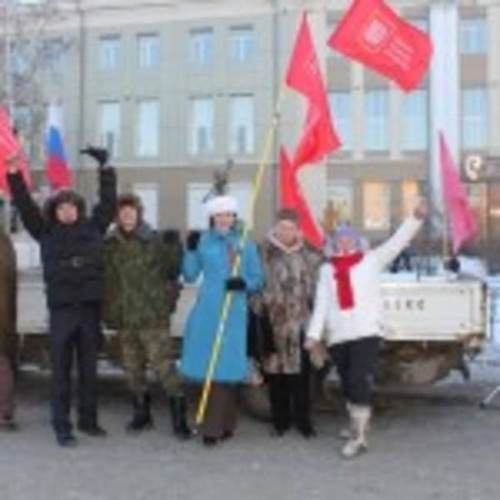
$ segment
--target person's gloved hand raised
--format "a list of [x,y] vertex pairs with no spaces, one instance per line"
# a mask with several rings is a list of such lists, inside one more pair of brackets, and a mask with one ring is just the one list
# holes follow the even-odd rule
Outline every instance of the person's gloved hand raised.
[[104,167],[107,163],[109,158],[109,152],[104,148],[87,145],[87,147],[79,151],[81,153],[89,156],[96,160],[100,168]]
[[231,291],[245,291],[247,287],[246,283],[244,279],[240,277],[232,277],[226,280],[226,290]]
[[188,251],[194,251],[197,249],[201,235],[200,231],[195,230],[191,230],[188,234],[186,240],[186,246]]

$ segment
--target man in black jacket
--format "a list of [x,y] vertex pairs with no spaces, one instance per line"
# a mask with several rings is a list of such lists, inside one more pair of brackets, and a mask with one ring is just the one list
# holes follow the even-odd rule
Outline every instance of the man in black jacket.
[[100,314],[103,291],[103,236],[112,220],[116,203],[116,178],[114,170],[106,165],[108,156],[105,150],[90,147],[83,151],[93,157],[99,165],[100,198],[90,217],[86,216],[84,199],[73,190],[61,190],[48,200],[42,212],[32,199],[21,176],[16,158],[10,159],[7,176],[14,203],[19,211],[25,228],[40,245],[49,314],[49,332],[52,378],[52,423],[58,443],[62,446],[72,446],[76,444],[70,419],[71,385],[71,369],[73,354],[76,349],[78,364],[78,430],[92,436],[105,436],[106,432],[97,423],[97,380],[96,365],[100,334]]

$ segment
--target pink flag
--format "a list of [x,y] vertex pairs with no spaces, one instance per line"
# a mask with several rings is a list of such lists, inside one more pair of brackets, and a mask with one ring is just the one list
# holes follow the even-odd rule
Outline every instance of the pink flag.
[[443,197],[448,218],[452,241],[454,254],[456,254],[464,242],[472,238],[476,233],[478,229],[476,219],[470,206],[465,188],[460,179],[459,172],[454,162],[446,142],[443,132],[439,132],[440,154],[440,161],[441,165]]
[[28,165],[28,160],[24,152],[22,151],[21,146],[14,131],[9,117],[5,109],[0,107],[0,192],[9,193],[6,176],[7,174],[7,161],[9,157],[16,154],[20,154],[20,170],[26,183],[30,187],[31,185],[31,177]]

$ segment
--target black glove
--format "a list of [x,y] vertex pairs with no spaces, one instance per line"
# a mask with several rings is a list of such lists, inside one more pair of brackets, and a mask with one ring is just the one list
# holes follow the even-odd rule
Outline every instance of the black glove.
[[451,257],[451,258],[446,261],[445,260],[444,267],[445,269],[450,271],[454,273],[459,273],[461,268],[459,259],[455,257]]
[[231,291],[243,291],[247,289],[246,283],[244,279],[240,277],[232,277],[226,280],[226,290]]
[[188,251],[194,251],[197,249],[201,234],[199,231],[193,230],[188,233],[186,241],[186,246]]
[[96,147],[88,145],[85,149],[80,150],[80,154],[85,154],[91,157],[96,160],[100,167],[104,167],[108,161],[109,157],[108,151],[104,148]]

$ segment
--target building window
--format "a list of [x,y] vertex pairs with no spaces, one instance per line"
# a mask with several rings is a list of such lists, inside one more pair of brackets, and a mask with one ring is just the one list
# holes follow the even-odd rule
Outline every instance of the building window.
[[137,36],[138,52],[138,59],[139,67],[144,68],[157,68],[160,64],[160,37],[156,34],[142,34]]
[[205,153],[213,152],[214,148],[214,100],[210,97],[197,97],[191,99],[191,108],[190,131],[189,135],[190,139],[190,153],[194,155]]
[[29,74],[31,70],[32,63],[29,52],[30,52],[30,48],[28,43],[24,41],[17,41],[11,44],[10,53],[10,58],[11,70],[15,77],[26,78]]
[[487,132],[488,110],[486,89],[481,87],[465,89],[462,92],[462,146],[467,149],[482,148],[486,147],[487,143]]
[[250,154],[254,152],[255,144],[254,100],[254,97],[250,95],[241,95],[237,96],[231,96],[230,101],[229,134],[229,151],[233,154]]
[[365,148],[368,150],[379,151],[388,149],[388,117],[389,111],[388,90],[374,90],[372,91],[367,91],[365,95]]
[[484,17],[478,17],[476,18],[468,18],[460,20],[460,31],[459,36],[460,50],[461,54],[485,54],[487,50],[487,25]]
[[62,71],[63,67],[64,59],[64,53],[67,48],[63,39],[64,38],[57,37],[45,40],[43,44],[43,61],[47,64],[47,69],[53,72],[58,74]]
[[109,101],[99,103],[99,141],[100,145],[107,148],[113,158],[119,156],[120,139],[121,117],[121,112],[120,103],[115,101]]
[[419,197],[419,183],[413,180],[410,180],[402,182],[401,187],[401,213],[403,219],[413,214],[413,212]]
[[488,216],[489,208],[496,214],[496,207],[489,207],[488,191],[488,186],[484,183],[468,183],[467,185],[468,197],[472,211],[480,228],[480,234],[481,238],[491,236],[486,233],[488,226]]
[[99,64],[101,69],[105,70],[109,70],[116,69],[119,65],[120,61],[121,43],[121,39],[119,35],[108,35],[102,36],[99,40]]
[[253,27],[233,27],[230,31],[230,56],[232,61],[240,63],[247,63],[254,59],[255,51],[255,36]]
[[28,155],[33,165],[40,161],[43,157],[44,151],[44,141],[40,141],[39,135],[35,132],[37,129],[37,123],[39,123],[39,117],[35,107],[33,106],[18,104],[13,108],[13,124],[16,130],[16,135],[24,150]]
[[335,179],[328,182],[327,189],[327,210],[326,217],[329,229],[332,229],[336,223],[352,223],[354,214],[353,211],[353,186],[351,181]]
[[363,185],[363,222],[365,230],[388,230],[390,227],[390,185],[382,182],[368,182]]
[[352,101],[350,92],[330,92],[329,97],[330,109],[334,126],[338,132],[342,143],[342,149],[347,150],[352,148]]
[[213,59],[213,30],[210,28],[205,28],[203,29],[198,29],[190,31],[190,61],[195,64],[202,65],[207,65],[212,63]]
[[160,116],[160,103],[158,99],[147,99],[139,101],[138,106],[137,145],[137,156],[142,157],[154,157],[159,155],[159,138]]
[[159,226],[159,187],[157,183],[143,184],[139,184],[134,184],[133,191],[140,199],[143,207],[142,215],[142,219],[148,223],[153,229],[157,230]]
[[427,90],[416,90],[411,93],[404,95],[402,106],[403,117],[402,142],[402,149],[407,150],[424,150],[427,148],[428,140]]

